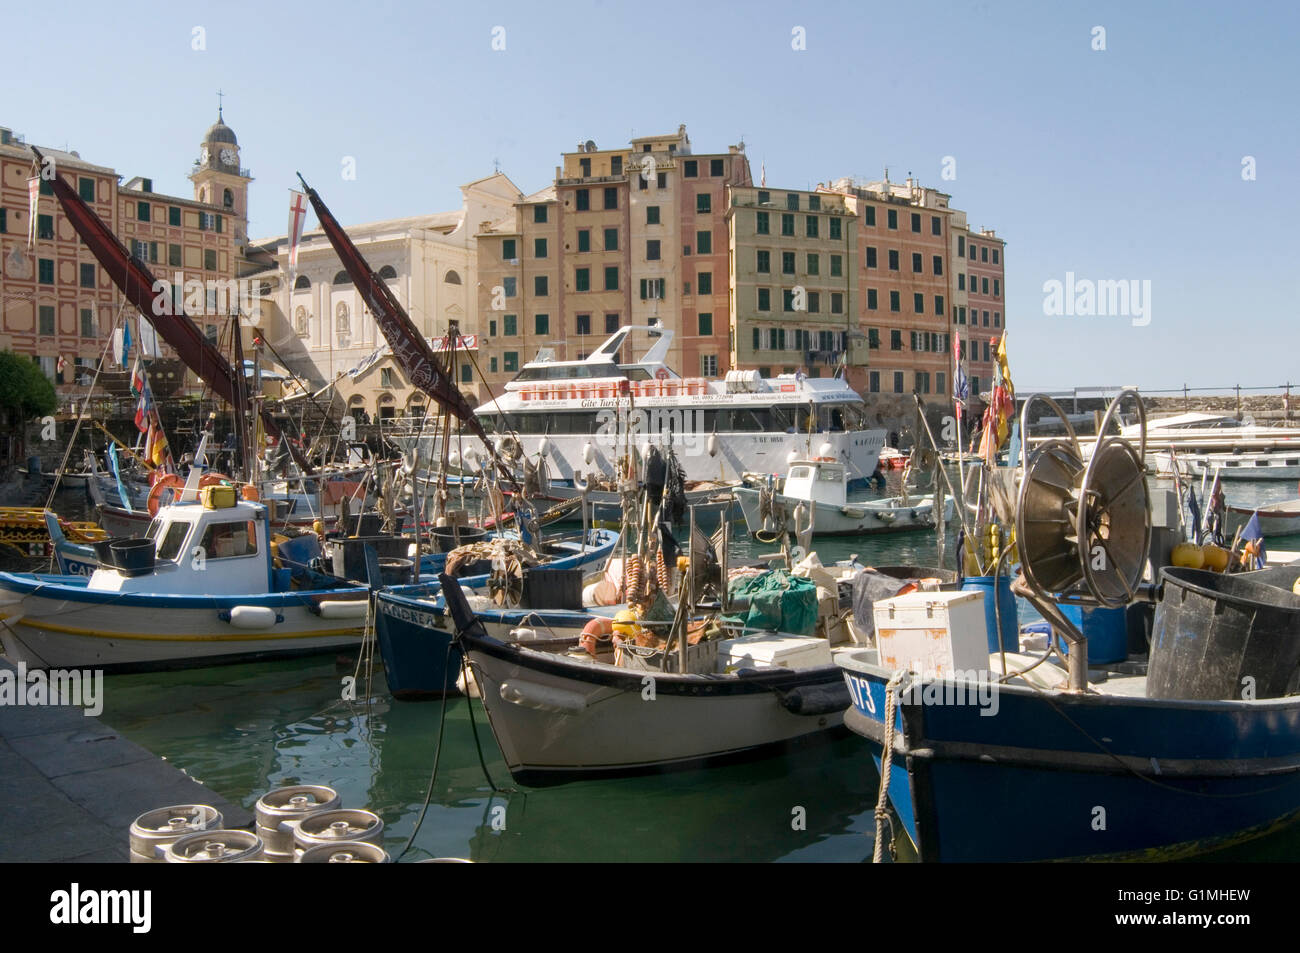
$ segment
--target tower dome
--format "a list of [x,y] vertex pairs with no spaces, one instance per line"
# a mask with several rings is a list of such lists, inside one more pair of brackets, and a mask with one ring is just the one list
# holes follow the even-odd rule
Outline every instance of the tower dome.
[[233,130],[225,124],[219,108],[219,119],[207,131],[203,140],[211,144],[218,143],[223,144],[238,145],[237,139]]

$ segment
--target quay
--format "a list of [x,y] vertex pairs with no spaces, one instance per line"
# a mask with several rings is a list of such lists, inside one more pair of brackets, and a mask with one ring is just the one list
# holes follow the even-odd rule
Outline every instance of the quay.
[[[131,822],[145,811],[176,804],[209,804],[223,814],[227,827],[248,827],[253,821],[250,812],[223,799],[191,777],[75,706],[24,706],[0,705],[0,862],[127,862],[130,851],[128,833]],[[0,667],[13,674],[16,668],[7,660],[0,657]]]

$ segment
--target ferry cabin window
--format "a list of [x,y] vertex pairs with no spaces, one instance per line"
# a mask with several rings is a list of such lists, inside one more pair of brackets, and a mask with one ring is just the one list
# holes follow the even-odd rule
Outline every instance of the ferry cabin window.
[[151,521],[144,538],[151,539],[156,539],[161,528],[162,522],[156,518]]
[[189,524],[184,522],[171,522],[157,550],[157,559],[164,561],[174,561],[180,554],[182,545],[190,528]]
[[198,545],[206,559],[216,559],[248,556],[257,554],[257,543],[255,523],[251,521],[245,521],[209,524]]

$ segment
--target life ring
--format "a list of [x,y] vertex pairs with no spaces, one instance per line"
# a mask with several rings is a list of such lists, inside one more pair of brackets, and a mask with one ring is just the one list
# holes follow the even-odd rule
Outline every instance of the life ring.
[[663,367],[659,367],[655,372],[656,379],[661,380],[665,380],[669,378],[669,373],[667,369]]
[[608,618],[600,617],[593,619],[587,623],[582,632],[579,643],[591,656],[596,656],[600,643],[609,643],[613,636],[613,620]]
[[[167,474],[156,482],[151,489],[147,501],[147,508],[151,517],[156,516],[160,505],[162,493],[166,489],[183,489],[187,482],[175,474]],[[228,482],[230,478],[222,474],[210,472],[202,475],[199,482],[199,488]]]

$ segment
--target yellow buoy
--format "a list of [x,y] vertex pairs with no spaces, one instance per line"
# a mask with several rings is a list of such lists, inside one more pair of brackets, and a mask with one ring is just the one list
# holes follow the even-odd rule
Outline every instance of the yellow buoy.
[[1210,543],[1202,546],[1203,564],[1205,569],[1216,572],[1223,572],[1228,568],[1229,556],[1226,550],[1214,544]]
[[1187,568],[1200,569],[1204,566],[1205,558],[1201,547],[1193,543],[1185,542],[1174,546],[1171,555],[1172,566]]

